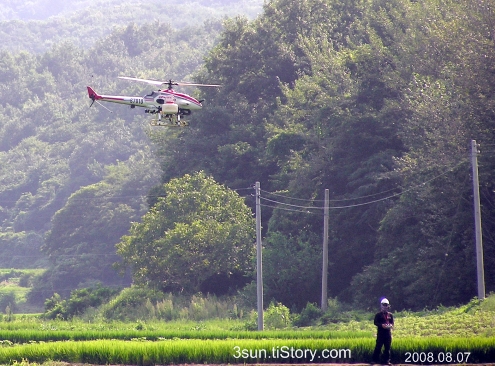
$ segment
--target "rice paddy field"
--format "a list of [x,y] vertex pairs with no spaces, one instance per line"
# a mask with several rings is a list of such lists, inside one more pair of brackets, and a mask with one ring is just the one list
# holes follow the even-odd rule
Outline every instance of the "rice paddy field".
[[[310,363],[370,363],[375,341],[375,328],[372,323],[373,313],[362,316],[360,321],[342,321],[304,328],[289,327],[275,330],[247,331],[245,319],[212,319],[200,322],[182,319],[167,322],[154,320],[129,322],[111,321],[98,317],[89,319],[55,320],[47,321],[36,315],[16,315],[12,317],[2,316],[0,322],[0,364],[33,365],[40,364],[53,365],[57,362],[84,364],[115,364],[138,365],[171,364],[209,364]],[[491,296],[481,303],[475,301],[457,308],[442,308],[417,313],[395,312],[396,323],[392,351],[392,362],[396,364],[463,364],[486,363],[495,361],[495,296]]]
[[[375,342],[375,328],[370,319],[360,321],[342,322],[303,328],[290,328],[277,330],[251,331],[243,330],[243,320],[217,319],[201,322],[183,321],[161,322],[157,321],[141,322],[86,321],[80,320],[63,321],[59,320],[45,321],[38,317],[18,316],[12,321],[0,321],[0,364],[21,364],[30,365],[49,362],[63,362],[83,364],[123,364],[127,365],[190,364],[323,363],[365,363],[370,362]],[[415,313],[400,312],[395,314],[396,323],[392,348],[392,362],[396,364],[468,364],[495,362],[495,311],[492,303],[495,299],[491,297],[480,305]]]

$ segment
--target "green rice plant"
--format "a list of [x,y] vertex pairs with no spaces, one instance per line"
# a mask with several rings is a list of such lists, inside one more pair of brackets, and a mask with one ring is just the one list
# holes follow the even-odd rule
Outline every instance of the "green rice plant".
[[[308,360],[329,346],[346,347],[344,340],[336,340],[335,343],[330,343],[326,340],[185,340],[150,342],[130,342],[110,340],[104,341],[72,342],[57,342],[25,345],[6,348],[0,348],[0,363],[8,363],[14,361],[28,360],[30,362],[42,362],[46,360],[99,364],[170,364],[193,363],[247,363]],[[291,350],[313,350],[300,354],[290,354]],[[351,353],[348,353],[350,360],[354,359]]]
[[162,339],[207,340],[216,339],[220,340],[231,339],[338,339],[343,338],[347,339],[366,338],[371,338],[371,334],[364,332],[342,332],[320,331],[300,331],[292,330],[255,332],[249,331],[209,330],[203,327],[197,326],[192,329],[186,330],[160,330],[146,329],[145,325],[140,323],[133,329],[95,330],[65,330],[53,329],[39,330],[41,329],[3,330],[1,333],[1,340],[7,341],[17,344],[25,344],[31,342],[76,341],[101,340],[109,339],[124,340],[143,338],[154,341]]
[[[114,321],[85,322],[80,319],[65,321],[56,320],[48,321],[34,317],[19,316],[11,322],[0,321],[0,344],[5,348],[23,347],[32,343],[55,342],[79,343],[83,341],[95,341],[104,340],[127,341],[133,340],[161,342],[217,340],[221,341],[234,340],[239,342],[256,341],[272,341],[276,342],[297,341],[325,341],[332,345],[344,339],[352,344],[353,355],[360,355],[362,361],[367,362],[372,351],[376,329],[371,320],[342,322],[318,327],[257,331],[246,331],[241,326],[246,322],[242,319],[220,318],[199,321],[184,320],[158,321],[158,314],[153,321],[126,322]],[[405,355],[426,357],[429,352],[446,355],[451,349],[446,339],[469,339],[467,345],[456,346],[456,352],[467,352],[478,343],[477,338],[493,338],[495,325],[495,312],[481,309],[483,303],[462,310],[454,309],[427,312],[420,315],[416,313],[396,313],[396,325],[394,331],[393,356],[395,360],[404,360]],[[162,301],[171,301],[163,307],[163,311],[180,312],[176,309],[186,310],[189,315],[190,304],[194,303],[209,308],[207,312],[217,314],[224,309],[216,305],[215,298],[200,300],[182,299],[180,304],[171,297],[164,297]],[[493,347],[489,344],[483,351],[479,349],[470,356],[487,359]],[[158,306],[151,302],[148,307],[152,305],[157,312]],[[442,342],[437,348],[434,342]],[[422,345],[425,340],[429,341],[426,346]]]
[[[42,362],[46,360],[63,361],[75,363],[106,364],[136,364],[141,365],[160,364],[209,363],[216,364],[239,363],[319,363],[338,362],[353,363],[370,361],[374,346],[374,340],[370,338],[350,339],[280,339],[172,340],[152,342],[148,341],[128,341],[108,340],[76,342],[72,341],[30,344],[0,348],[0,363],[4,364],[16,361]],[[462,357],[464,363],[477,363],[493,361],[495,354],[495,338],[451,338],[443,339],[435,337],[431,339],[427,338],[407,338],[394,340],[392,351],[392,363],[405,363],[407,357],[433,357],[437,360],[441,358],[444,364],[448,357],[456,363]]]

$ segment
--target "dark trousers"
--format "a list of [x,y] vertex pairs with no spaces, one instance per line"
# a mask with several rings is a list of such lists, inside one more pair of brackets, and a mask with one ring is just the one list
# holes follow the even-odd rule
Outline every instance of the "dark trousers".
[[373,362],[375,363],[379,363],[380,361],[380,356],[382,347],[384,347],[384,349],[382,357],[382,364],[386,364],[390,363],[390,351],[392,340],[392,336],[387,334],[388,335],[377,335],[376,344],[373,354]]

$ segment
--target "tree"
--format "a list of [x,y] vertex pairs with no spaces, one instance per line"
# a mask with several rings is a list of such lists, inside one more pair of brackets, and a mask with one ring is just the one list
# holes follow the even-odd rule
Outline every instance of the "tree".
[[[402,73],[414,64],[408,87],[404,89],[403,107],[410,112],[399,124],[398,132],[405,146],[405,152],[395,163],[394,175],[399,175],[404,193],[387,212],[380,224],[374,262],[353,278],[352,287],[355,301],[361,305],[368,305],[387,293],[397,299],[396,308],[421,309],[442,304],[448,306],[468,301],[476,294],[476,285],[472,188],[469,161],[469,141],[474,138],[482,144],[493,141],[493,61],[495,56],[493,38],[493,1],[472,2],[428,1],[416,3],[405,18],[410,18],[410,26],[401,43],[402,49],[399,56]],[[491,148],[487,145],[480,159],[480,184],[484,238],[486,291],[492,291],[495,275],[493,269],[493,238],[490,234],[493,230],[493,159],[488,159]]]
[[[265,242],[266,248],[263,253],[263,269],[264,283],[266,287],[265,295],[267,299],[275,299],[290,307],[300,310],[309,302],[320,302],[321,296],[321,239],[317,234],[311,233],[301,233],[298,237],[286,236],[279,232],[271,232]],[[319,246],[312,245],[315,242],[319,242]]]
[[[143,25],[118,28],[101,38],[97,27],[92,27],[91,49],[82,49],[78,40],[57,41],[66,31],[67,22],[50,28],[50,32],[56,31],[57,38],[50,37],[51,47],[37,55],[31,47],[29,52],[0,51],[0,214],[2,231],[0,257],[10,267],[50,267],[31,293],[39,303],[56,291],[63,296],[69,295],[70,290],[93,281],[122,282],[110,265],[117,260],[115,245],[128,230],[131,222],[142,216],[148,207],[143,200],[149,188],[159,182],[155,155],[151,153],[146,120],[143,111],[115,108],[113,114],[102,108],[90,108],[85,85],[91,85],[127,95],[145,94],[144,86],[134,83],[117,82],[116,74],[135,75],[144,72],[141,77],[163,79],[167,77],[183,80],[197,69],[206,50],[210,48],[221,28],[221,21],[209,20],[205,25],[177,31],[165,23],[156,21]],[[27,40],[33,40],[38,24],[25,34]],[[39,252],[45,237],[45,252]],[[14,32],[20,21],[9,30]]]
[[120,258],[116,254],[115,245],[129,229],[131,222],[136,220],[145,213],[146,206],[144,202],[147,190],[158,181],[158,168],[151,158],[151,151],[135,153],[129,160],[110,166],[106,166],[104,179],[97,183],[83,187],[70,196],[65,206],[53,216],[51,230],[47,232],[42,252],[50,257],[51,266],[35,284],[35,290],[31,296],[32,300],[41,301],[43,296],[51,296],[55,291],[64,296],[68,295],[71,289],[101,281],[104,285],[114,285],[129,284],[131,278],[121,278],[111,265]]
[[243,273],[249,270],[254,248],[254,219],[251,212],[237,193],[217,183],[203,172],[174,179],[163,185],[163,195],[147,214],[143,216],[141,223],[135,223],[117,246],[118,254],[122,256],[123,262],[121,267],[130,267],[136,283],[149,285],[164,290],[194,293],[199,291],[202,284],[218,275],[230,275],[237,272]]

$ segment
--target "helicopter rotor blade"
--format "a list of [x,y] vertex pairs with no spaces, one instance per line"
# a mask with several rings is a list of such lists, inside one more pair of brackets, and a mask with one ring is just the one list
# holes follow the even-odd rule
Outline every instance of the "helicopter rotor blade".
[[171,89],[172,85],[183,86],[194,86],[215,87],[219,87],[222,85],[214,84],[203,84],[197,83],[181,82],[177,82],[172,80],[166,81],[153,80],[149,79],[144,79],[131,77],[119,76],[120,79],[124,79],[127,80],[144,82],[153,85],[161,86],[162,85],[168,85],[169,89],[170,87]]
[[222,85],[216,84],[206,84],[196,83],[180,82],[176,82],[176,85],[183,86],[193,86],[210,87],[219,87]]
[[150,84],[160,86],[164,84],[169,84],[166,82],[156,80],[144,79],[131,77],[119,76],[118,78],[127,80],[144,82]]

